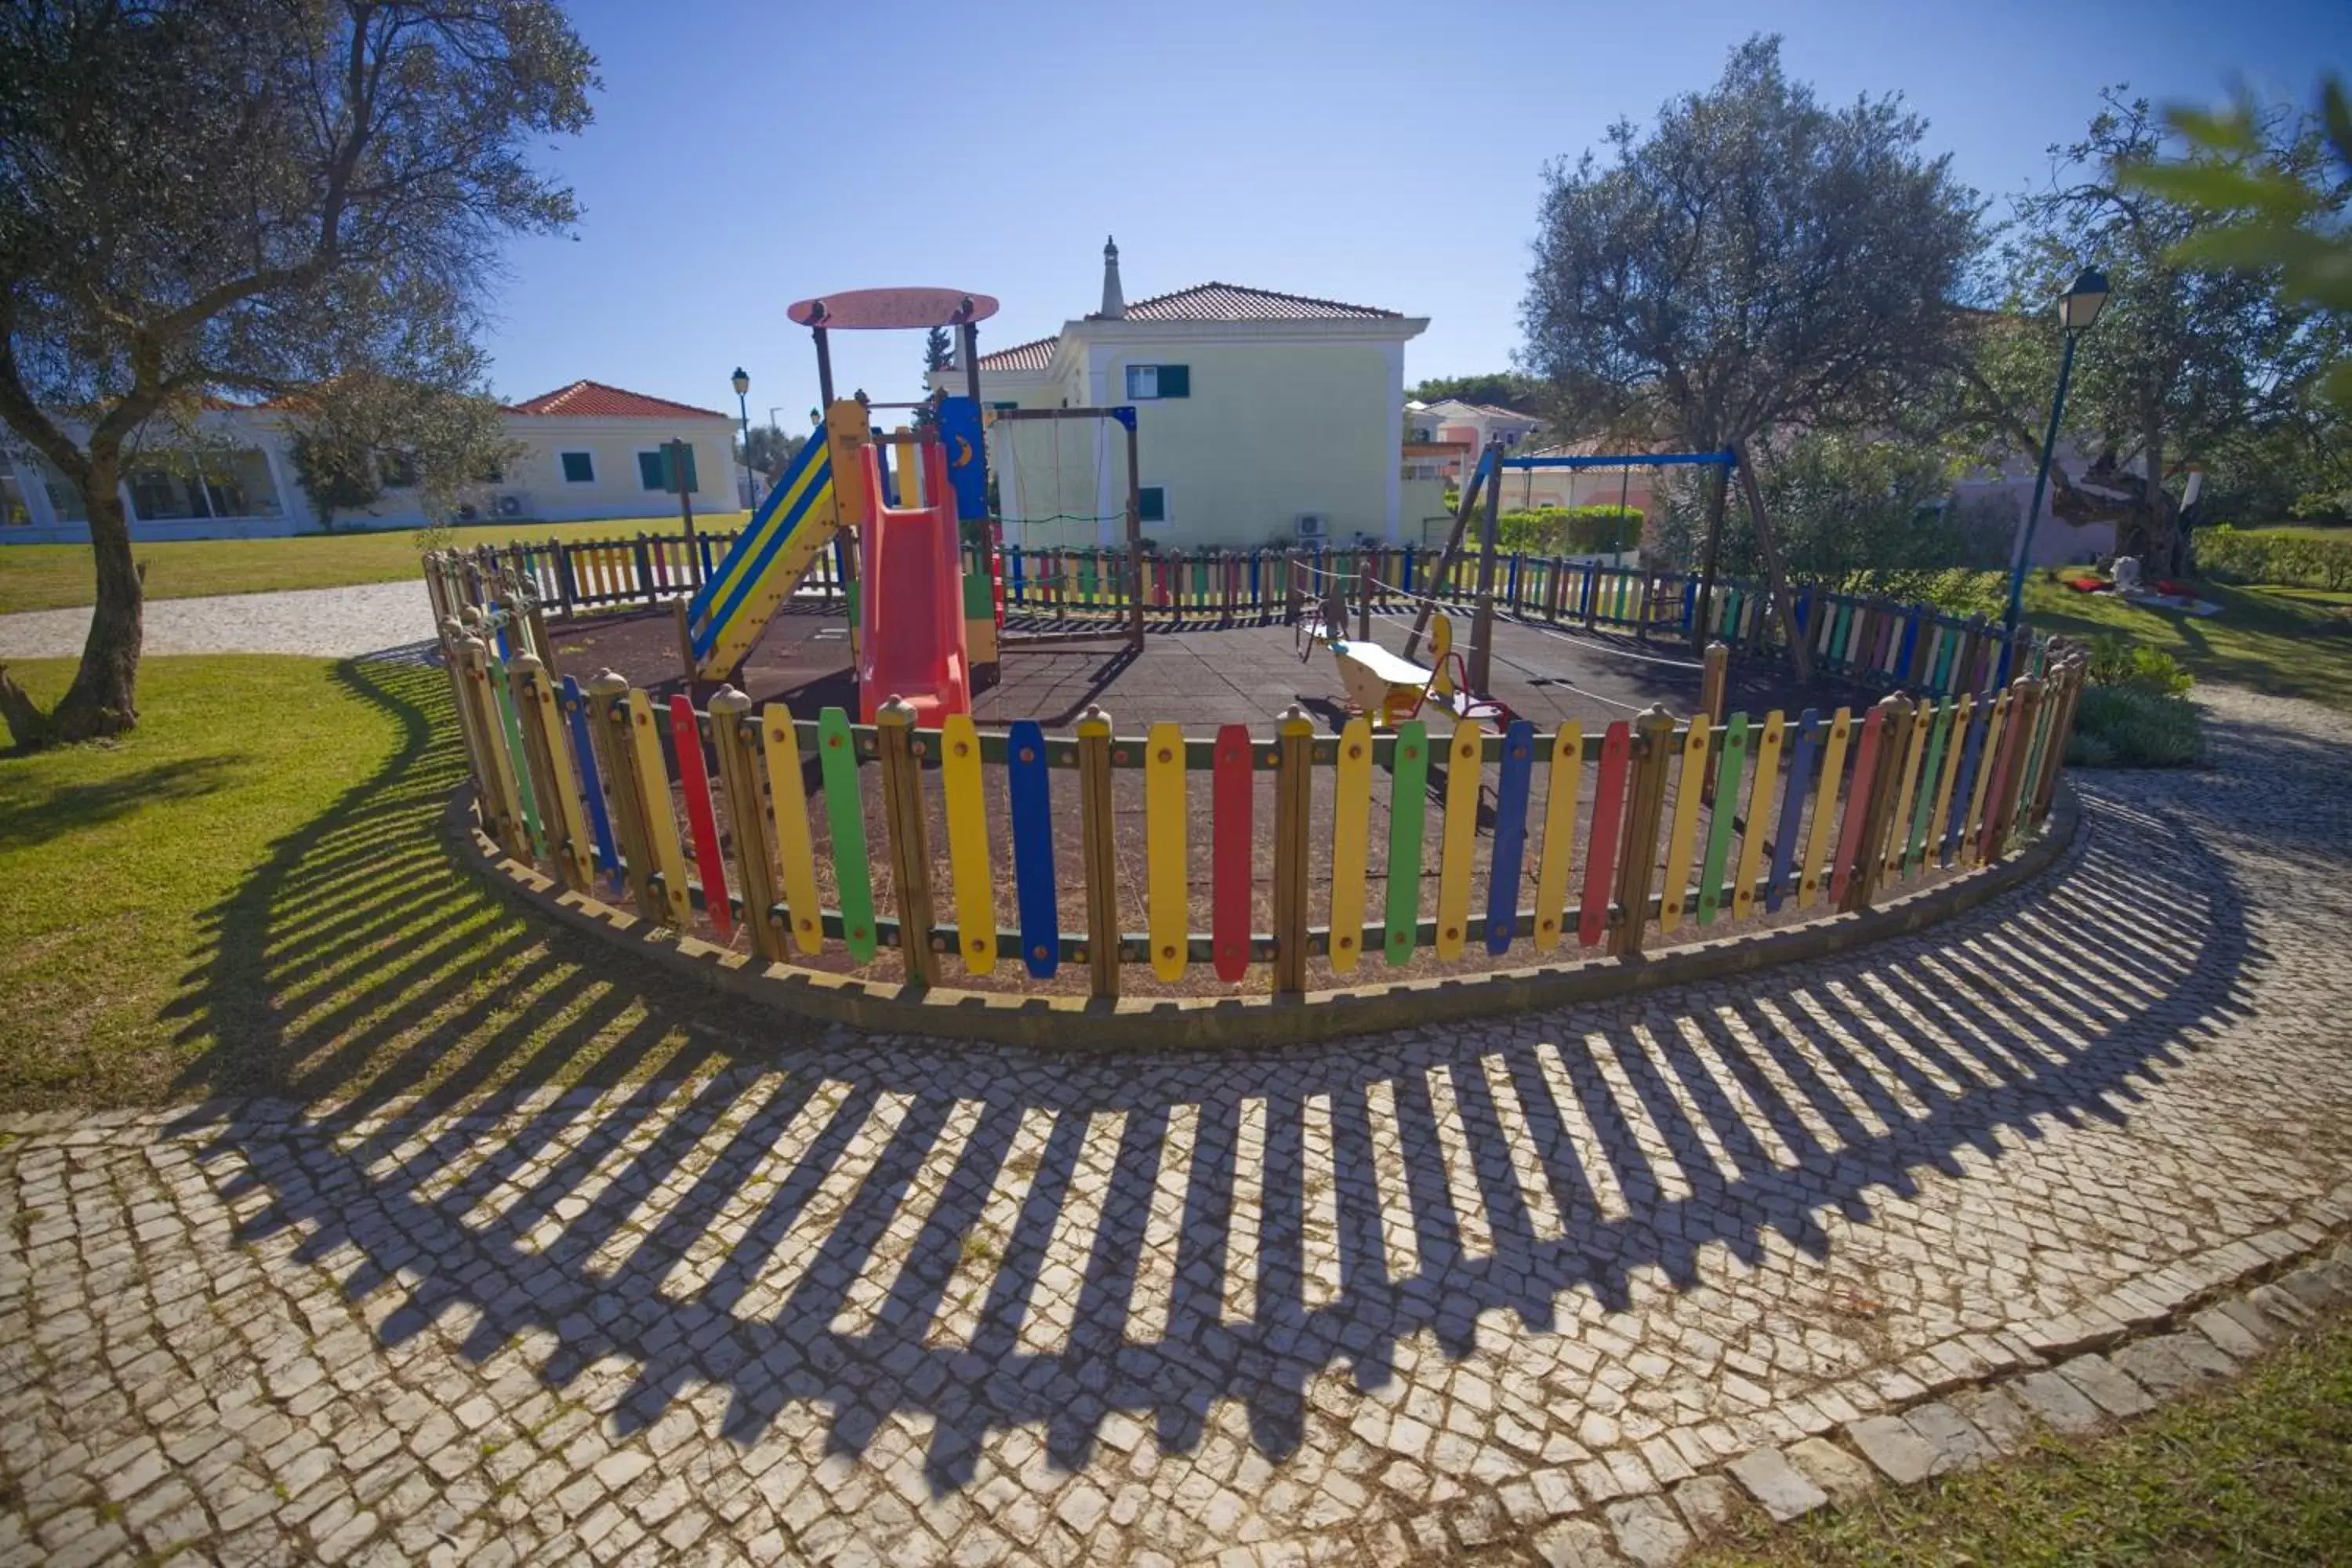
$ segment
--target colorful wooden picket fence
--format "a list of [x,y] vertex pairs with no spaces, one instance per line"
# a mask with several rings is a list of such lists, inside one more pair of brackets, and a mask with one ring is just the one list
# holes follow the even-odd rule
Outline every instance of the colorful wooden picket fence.
[[[905,980],[931,986],[951,973],[997,986],[1054,982],[1063,964],[1085,965],[1093,995],[1118,996],[1124,966],[1147,966],[1156,982],[1213,991],[1242,983],[1262,963],[1274,991],[1290,994],[1422,960],[1549,961],[1575,950],[1629,956],[1656,935],[1796,910],[1853,910],[1931,871],[1997,861],[2042,823],[2060,772],[2081,679],[2073,659],[1985,698],[1884,699],[1866,709],[1677,721],[1661,710],[1604,726],[1409,722],[1378,734],[1361,717],[1328,735],[1294,709],[1265,731],[1235,723],[1202,737],[1164,723],[1123,735],[1096,711],[1062,735],[1026,721],[983,732],[966,717],[924,731],[900,708],[863,727],[835,708],[809,716],[724,689],[698,712],[681,696],[662,706],[609,673],[587,684],[552,675],[524,621],[489,628],[447,624],[444,639],[484,827],[511,858],[541,866],[568,889],[633,906],[648,921],[746,942],[770,961],[832,954],[862,967],[891,950]],[[1139,772],[1140,826],[1114,809],[1114,781]],[[1372,867],[1374,804],[1386,807],[1386,851]]]

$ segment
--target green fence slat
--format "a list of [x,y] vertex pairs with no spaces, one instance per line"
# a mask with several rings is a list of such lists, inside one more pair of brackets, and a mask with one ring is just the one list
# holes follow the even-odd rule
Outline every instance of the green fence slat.
[[1385,952],[1391,965],[1409,962],[1417,941],[1428,753],[1427,725],[1414,720],[1398,726],[1392,765],[1389,847],[1386,868]]
[[[872,960],[878,945],[871,874],[859,788],[855,738],[844,710],[828,706],[819,714],[818,748],[824,796],[847,950],[860,963]],[[905,940],[926,940],[928,933],[912,933]]]
[[1711,923],[1723,900],[1725,868],[1738,808],[1748,731],[1748,718],[1743,713],[1732,716],[1726,729],[1721,746],[1696,920],[1702,925]]
[[1905,875],[1916,872],[1923,854],[1924,842],[1940,778],[1942,759],[1954,703],[1947,700],[1937,711],[1924,759],[1904,858]]
[[491,681],[500,714],[503,735],[518,785],[520,805],[527,827],[536,849],[544,856],[549,843],[537,809],[534,784],[503,659],[490,660]]

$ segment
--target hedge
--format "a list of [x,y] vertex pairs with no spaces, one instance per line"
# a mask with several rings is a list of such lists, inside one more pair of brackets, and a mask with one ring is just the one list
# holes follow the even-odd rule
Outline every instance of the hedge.
[[2300,586],[2334,591],[2352,590],[2352,539],[2330,540],[2242,532],[2226,525],[2195,535],[2195,553],[2200,572],[2216,581]]
[[1584,555],[1639,548],[1643,515],[1642,509],[1608,504],[1577,507],[1505,510],[1498,515],[1497,534],[1500,548],[1542,555]]

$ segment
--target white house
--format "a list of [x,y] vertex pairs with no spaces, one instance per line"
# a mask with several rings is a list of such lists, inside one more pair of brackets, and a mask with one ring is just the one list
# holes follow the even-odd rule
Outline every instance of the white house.
[[[501,474],[464,499],[479,515],[518,521],[620,520],[674,514],[679,502],[667,482],[662,449],[673,440],[690,444],[688,479],[698,510],[733,511],[741,508],[734,448],[736,421],[727,415],[585,380],[504,407],[506,429],[525,449]],[[318,531],[323,526],[298,482],[290,454],[293,426],[282,406],[214,405],[197,416],[201,443],[192,452],[127,459],[122,490],[136,540],[254,537]],[[0,441],[0,542],[85,541],[88,519],[79,492],[47,462],[12,441]],[[425,522],[423,493],[396,469],[384,473],[384,494],[366,510],[334,516],[336,530],[415,527]]]
[[[1102,309],[1065,323],[1056,334],[980,356],[982,401],[1001,409],[1133,405],[1138,411],[1142,531],[1162,546],[1250,545],[1309,537],[1401,539],[1419,522],[1405,516],[1401,447],[1404,344],[1429,322],[1386,310],[1213,282],[1128,304],[1123,299],[1115,245],[1106,244]],[[1104,421],[999,422],[991,432],[991,461],[1008,542],[1034,545],[1108,544],[1122,537],[1126,490],[1124,433]],[[966,381],[959,365],[931,373],[932,387],[961,395]]]

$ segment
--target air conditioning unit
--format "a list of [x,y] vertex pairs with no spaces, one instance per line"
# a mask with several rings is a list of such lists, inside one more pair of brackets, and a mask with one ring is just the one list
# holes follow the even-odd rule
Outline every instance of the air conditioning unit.
[[1297,539],[1303,542],[1323,542],[1329,536],[1329,519],[1328,514],[1315,513],[1302,513],[1297,515],[1295,521],[1295,532]]
[[528,509],[528,497],[520,493],[508,492],[498,495],[495,504],[495,509],[499,516],[509,519],[522,517]]

